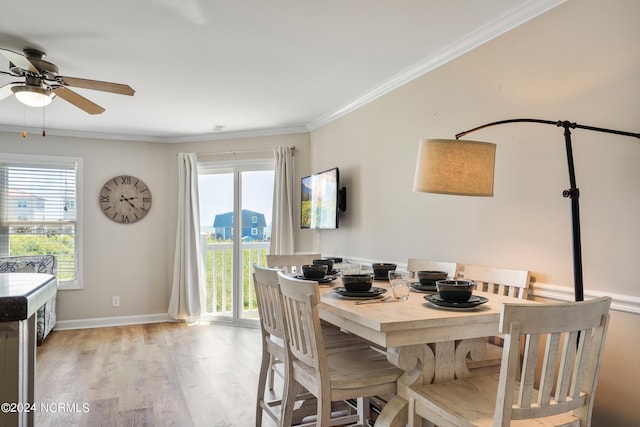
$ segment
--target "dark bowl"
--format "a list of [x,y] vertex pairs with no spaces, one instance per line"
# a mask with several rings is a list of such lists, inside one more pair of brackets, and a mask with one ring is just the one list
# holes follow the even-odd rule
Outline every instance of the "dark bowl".
[[437,280],[446,280],[448,276],[448,273],[443,271],[417,271],[416,274],[419,280],[421,285],[427,286],[432,285],[430,286],[435,286]]
[[436,282],[437,290],[441,298],[446,301],[457,302],[467,302],[471,297],[475,282],[466,280],[440,280]]
[[330,258],[323,258],[319,259],[315,259],[311,262],[315,265],[326,265],[327,267],[327,272],[329,273],[333,271],[334,260]]
[[344,288],[348,291],[361,291],[365,292],[370,290],[372,286],[373,276],[370,274],[346,274],[342,276],[342,280]]
[[326,264],[318,265],[314,264],[312,265],[302,265],[301,268],[304,278],[309,279],[320,279],[324,278],[326,274],[328,269]]
[[373,263],[372,268],[374,273],[375,279],[384,280],[388,279],[388,271],[396,270],[397,265],[394,263]]

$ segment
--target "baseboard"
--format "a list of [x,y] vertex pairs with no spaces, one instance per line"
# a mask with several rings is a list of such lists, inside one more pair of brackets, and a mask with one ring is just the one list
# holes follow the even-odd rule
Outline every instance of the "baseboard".
[[54,330],[63,330],[80,329],[106,327],[153,323],[170,322],[175,321],[166,313],[161,313],[159,314],[125,316],[102,318],[81,319],[73,320],[57,320]]

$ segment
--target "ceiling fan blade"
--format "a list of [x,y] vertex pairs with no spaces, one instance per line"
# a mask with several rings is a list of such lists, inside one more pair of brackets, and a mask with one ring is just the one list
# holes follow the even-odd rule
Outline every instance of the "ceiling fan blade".
[[125,84],[112,83],[72,77],[62,76],[58,76],[58,81],[67,86],[83,88],[108,92],[125,95],[133,96],[135,92],[131,87]]
[[53,90],[56,95],[77,107],[81,109],[90,114],[99,114],[104,113],[105,109],[73,91],[65,87],[57,87],[53,89]]
[[4,55],[11,63],[15,65],[24,70],[27,70],[34,73],[38,73],[38,69],[22,54],[18,53],[2,48],[0,48],[0,54]]
[[2,100],[13,94],[12,87],[19,85],[21,83],[13,82],[0,87],[0,100]]

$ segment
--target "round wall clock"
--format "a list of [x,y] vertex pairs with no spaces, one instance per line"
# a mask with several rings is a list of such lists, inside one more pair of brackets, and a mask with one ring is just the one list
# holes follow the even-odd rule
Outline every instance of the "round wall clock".
[[105,183],[100,191],[99,198],[99,202],[101,209],[106,216],[112,220],[119,223],[133,223],[138,221],[145,217],[151,208],[152,200],[151,192],[146,184],[141,180],[133,176],[127,175],[120,175],[109,180]]

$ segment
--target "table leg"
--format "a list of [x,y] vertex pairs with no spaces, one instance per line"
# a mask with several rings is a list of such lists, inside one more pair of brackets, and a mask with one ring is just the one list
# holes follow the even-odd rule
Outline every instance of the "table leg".
[[418,384],[432,382],[436,366],[435,361],[434,352],[430,346],[425,344],[387,349],[387,359],[394,365],[406,371],[398,380],[397,391],[396,395],[386,404],[377,419],[375,425],[377,427],[386,426],[395,427],[406,426],[408,419],[408,410],[407,389],[414,384]]
[[472,375],[467,366],[467,356],[472,360],[479,361],[484,359],[486,352],[486,343],[483,338],[476,338],[470,339],[456,341],[455,346],[455,378],[464,378],[469,377]]
[[433,381],[434,383],[450,381],[455,378],[455,342],[451,341],[441,342],[431,344],[434,346],[435,362],[435,369]]
[[387,359],[394,365],[406,371],[398,380],[397,393],[385,406],[375,423],[376,427],[388,426],[395,427],[406,426],[408,419],[408,396],[407,389],[415,384],[420,384],[451,381],[456,378],[469,377],[470,373],[466,365],[466,358],[468,354],[476,361],[484,356],[485,344],[482,338],[455,341],[449,341],[392,348],[387,349]]

